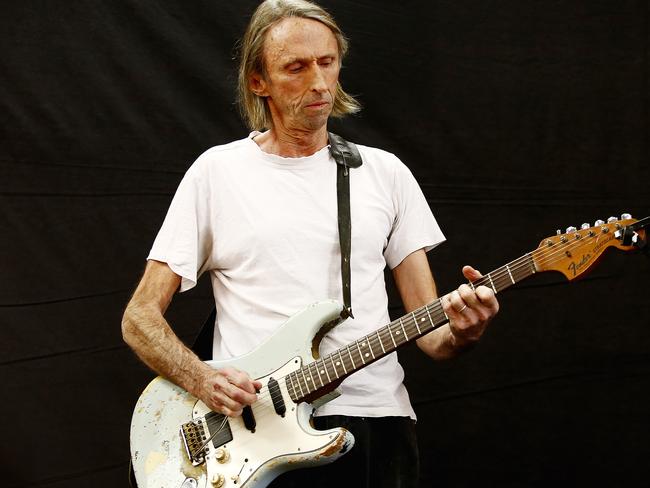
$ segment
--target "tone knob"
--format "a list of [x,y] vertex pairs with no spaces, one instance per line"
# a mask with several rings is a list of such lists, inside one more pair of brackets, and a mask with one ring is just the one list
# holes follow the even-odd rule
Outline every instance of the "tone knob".
[[580,228],[582,229],[580,230],[585,230],[590,228],[590,224],[588,223],[583,223]]
[[605,223],[604,221],[599,219],[600,220],[596,220],[594,224],[595,227],[604,225]]
[[632,215],[628,213],[623,213],[620,218],[620,220],[624,220],[631,219],[632,217]]
[[219,488],[223,486],[225,482],[225,479],[222,473],[214,473],[211,478],[211,484],[212,484],[214,488]]
[[616,221],[618,220],[617,217],[611,216],[607,219],[607,223],[617,222]]
[[228,451],[224,448],[220,448],[215,451],[215,457],[219,463],[226,463],[230,458]]
[[572,233],[577,231],[576,227],[572,226],[568,227],[567,226],[566,233]]

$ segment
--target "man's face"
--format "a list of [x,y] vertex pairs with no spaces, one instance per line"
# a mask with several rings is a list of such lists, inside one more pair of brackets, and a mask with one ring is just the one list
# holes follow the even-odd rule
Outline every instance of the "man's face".
[[332,110],[340,68],[340,63],[336,38],[329,28],[320,22],[308,19],[291,17],[282,20],[270,29],[266,37],[264,47],[264,59],[266,70],[266,76],[254,75],[251,80],[251,87],[256,94],[267,98],[275,128],[283,127],[288,129],[312,131],[319,129],[325,125]]

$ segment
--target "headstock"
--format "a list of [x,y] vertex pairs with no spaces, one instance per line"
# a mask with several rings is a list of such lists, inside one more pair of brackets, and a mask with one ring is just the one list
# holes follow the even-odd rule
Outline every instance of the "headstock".
[[584,224],[578,229],[570,226],[565,233],[561,233],[543,240],[537,249],[531,254],[537,272],[550,271],[557,271],[562,273],[567,279],[572,280],[589,270],[597,261],[605,250],[611,247],[624,251],[636,250],[645,245],[646,235],[644,227],[648,225],[650,218],[646,218],[641,221],[634,219],[628,214],[623,214],[620,219],[611,216],[606,222],[599,220],[592,226]]

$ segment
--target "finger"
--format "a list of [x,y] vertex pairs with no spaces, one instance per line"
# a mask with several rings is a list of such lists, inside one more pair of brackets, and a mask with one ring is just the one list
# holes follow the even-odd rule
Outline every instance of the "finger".
[[459,290],[455,290],[448,295],[450,305],[455,313],[455,314],[459,314],[463,312],[467,307],[467,305],[460,293]]
[[493,290],[490,288],[485,286],[481,286],[476,289],[476,294],[481,303],[490,310],[493,314],[499,311],[499,304],[497,300]]
[[248,393],[255,394],[257,389],[254,383],[246,373],[241,371],[234,368],[224,368],[222,371],[227,378],[229,383],[238,387],[248,392]]
[[257,398],[256,394],[248,392],[242,389],[237,385],[232,383],[228,377],[223,374],[223,369],[215,378],[214,387],[215,391],[218,391],[242,405],[248,405],[254,403]]
[[246,406],[232,398],[222,391],[216,390],[212,396],[212,399],[215,404],[221,408],[225,408],[229,410],[234,413],[239,412]]
[[237,385],[230,383],[228,383],[222,387],[221,391],[229,397],[234,400],[243,405],[249,405],[253,403],[257,400],[257,395],[241,388]]
[[474,289],[472,289],[468,284],[463,284],[457,290],[462,300],[468,307],[473,309],[478,308],[482,305],[478,296]]
[[472,267],[468,265],[467,265],[462,268],[462,273],[468,280],[473,281],[478,279],[482,277],[483,276],[479,271]]

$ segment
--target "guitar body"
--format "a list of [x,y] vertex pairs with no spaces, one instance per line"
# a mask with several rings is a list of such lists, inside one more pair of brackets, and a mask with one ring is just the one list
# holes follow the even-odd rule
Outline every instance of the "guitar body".
[[[335,323],[340,316],[341,306],[332,300],[311,305],[288,320],[272,337],[248,354],[230,360],[207,362],[216,369],[231,366],[246,372],[263,384],[259,399],[251,408],[255,423],[254,428],[246,425],[243,417],[231,418],[213,414],[206,405],[181,388],[161,377],[154,379],[142,393],[135,407],[131,427],[131,455],[134,472],[139,488],[200,488],[225,487],[264,488],[282,472],[332,462],[349,450],[355,442],[352,434],[342,428],[319,431],[312,428],[310,422],[312,407],[307,403],[294,403],[282,378],[312,361],[312,340],[323,326]],[[218,441],[219,436],[208,444],[208,453],[202,462],[193,464],[188,454],[181,426],[211,415],[213,426],[217,416],[218,426],[225,422],[224,431],[229,428],[232,438],[226,442]],[[271,378],[278,379],[276,394],[280,391],[286,410],[282,416],[278,413],[267,387]]]

